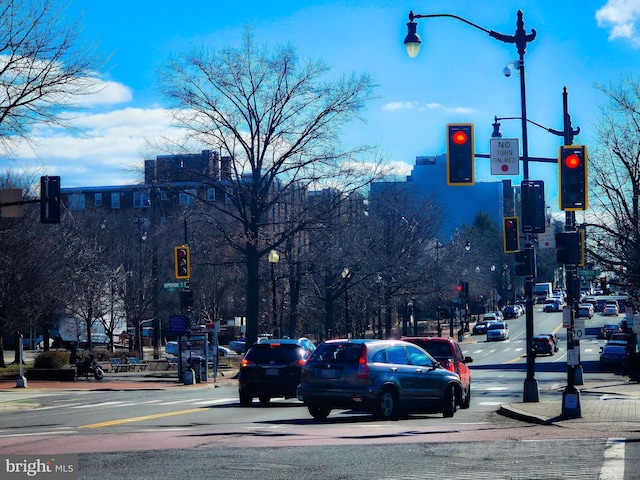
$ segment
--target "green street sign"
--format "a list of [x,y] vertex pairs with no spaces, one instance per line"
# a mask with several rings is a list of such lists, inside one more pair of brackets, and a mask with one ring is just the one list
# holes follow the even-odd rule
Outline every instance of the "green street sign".
[[175,282],[165,282],[163,285],[163,289],[167,291],[176,291],[179,289],[185,288],[186,286],[186,282],[184,281],[177,281]]

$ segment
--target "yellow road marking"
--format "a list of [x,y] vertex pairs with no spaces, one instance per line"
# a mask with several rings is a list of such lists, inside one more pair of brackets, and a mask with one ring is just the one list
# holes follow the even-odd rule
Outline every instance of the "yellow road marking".
[[81,429],[98,428],[117,425],[142,421],[150,419],[160,418],[191,413],[200,411],[204,410],[201,408],[196,408],[185,410],[151,415],[136,417],[127,418],[98,423],[91,424],[79,426],[77,428]]

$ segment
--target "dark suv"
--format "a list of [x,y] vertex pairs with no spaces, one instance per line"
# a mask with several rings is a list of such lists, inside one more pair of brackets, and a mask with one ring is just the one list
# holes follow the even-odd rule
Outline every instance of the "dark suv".
[[333,409],[353,409],[372,413],[380,419],[393,419],[399,411],[412,412],[442,413],[446,417],[452,417],[463,400],[463,390],[458,375],[445,369],[430,355],[417,345],[399,340],[354,339],[350,340],[330,340],[323,343],[316,349],[302,369],[301,382],[298,388],[298,399],[304,402],[314,419],[325,419]]
[[282,340],[270,340],[263,343],[256,343],[249,349],[241,361],[239,375],[239,398],[241,406],[250,406],[254,398],[258,398],[261,405],[267,405],[271,398],[279,397],[290,398],[296,397],[296,389],[300,381],[300,372],[310,353],[310,350],[301,345],[294,339],[284,339]]

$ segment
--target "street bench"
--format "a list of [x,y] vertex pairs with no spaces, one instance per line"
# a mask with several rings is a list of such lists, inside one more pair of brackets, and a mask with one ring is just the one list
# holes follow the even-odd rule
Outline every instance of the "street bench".
[[178,357],[165,357],[168,363],[168,370],[173,370],[173,369],[177,370],[178,368]]
[[148,365],[147,362],[141,362],[139,358],[135,357],[128,357],[127,360],[129,371],[145,371]]
[[110,370],[115,373],[117,373],[123,371],[128,371],[130,366],[126,363],[122,362],[120,358],[111,358],[109,359],[110,363]]

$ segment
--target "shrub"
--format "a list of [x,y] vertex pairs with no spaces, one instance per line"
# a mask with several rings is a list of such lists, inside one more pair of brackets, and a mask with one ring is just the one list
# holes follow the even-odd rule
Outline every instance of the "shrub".
[[59,369],[65,367],[69,362],[69,352],[49,351],[51,352],[42,352],[35,356],[34,361],[34,368],[51,369]]

